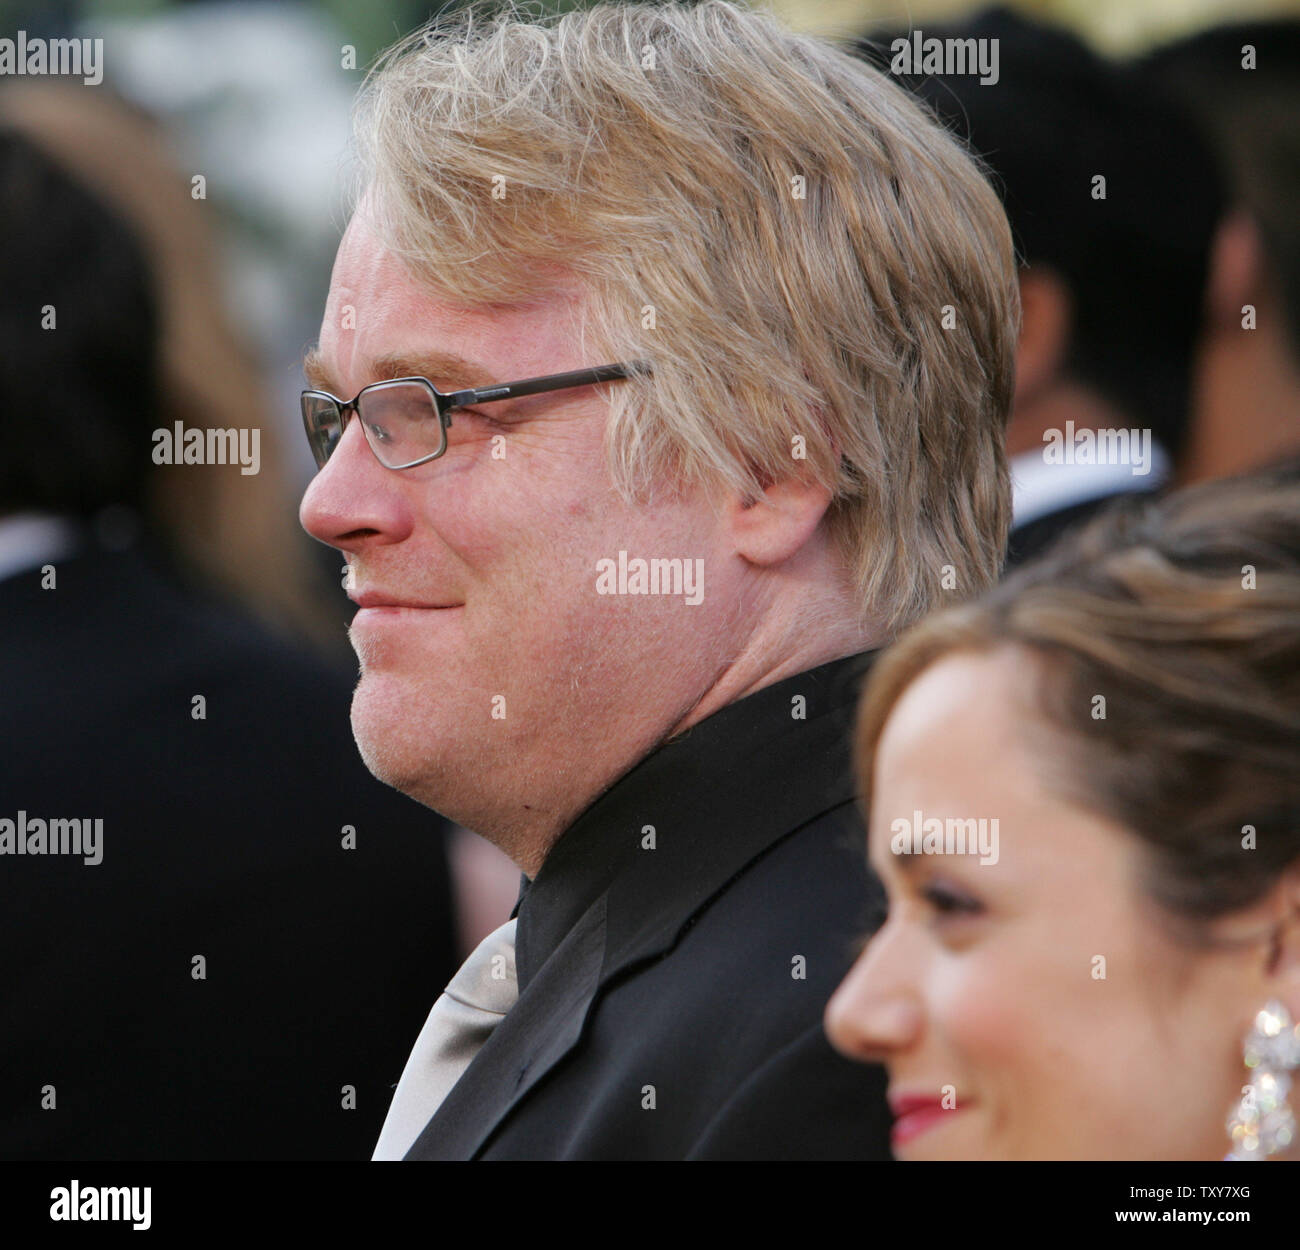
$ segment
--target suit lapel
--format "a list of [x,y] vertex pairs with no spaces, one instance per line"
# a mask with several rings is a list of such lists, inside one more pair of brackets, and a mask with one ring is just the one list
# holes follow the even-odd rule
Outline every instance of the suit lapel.
[[[767,688],[719,712],[659,748],[597,800],[559,840],[521,902],[517,966],[540,961],[524,975],[522,993],[407,1153],[406,1159],[459,1160],[480,1155],[517,1105],[578,1044],[601,984],[670,949],[696,913],[758,857],[817,817],[853,802],[853,785],[845,744],[868,654],[835,661]],[[805,691],[810,708],[798,728],[799,786],[783,781],[792,753],[790,697]],[[643,850],[637,833],[648,821],[660,830],[656,848]],[[531,921],[532,951],[523,933]],[[584,912],[580,900],[595,897]]]
[[405,1156],[407,1160],[472,1160],[512,1109],[577,1043],[601,979],[606,937],[606,897],[599,897],[540,970],[492,1034]]

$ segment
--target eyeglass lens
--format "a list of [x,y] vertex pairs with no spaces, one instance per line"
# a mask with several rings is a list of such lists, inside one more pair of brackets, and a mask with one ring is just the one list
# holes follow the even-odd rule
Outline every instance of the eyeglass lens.
[[[366,438],[375,454],[386,467],[397,468],[445,451],[445,431],[430,391],[420,383],[396,382],[377,384],[366,389],[359,397],[357,407]],[[306,395],[303,399],[303,414],[307,435],[318,467],[323,467],[342,437],[343,427],[338,405],[324,396]]]

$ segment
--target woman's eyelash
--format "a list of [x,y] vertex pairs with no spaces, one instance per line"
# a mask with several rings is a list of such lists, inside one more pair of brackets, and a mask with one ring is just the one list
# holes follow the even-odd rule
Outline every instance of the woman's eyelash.
[[921,895],[932,908],[942,914],[977,914],[983,910],[983,905],[970,896],[938,882],[930,882],[920,891]]

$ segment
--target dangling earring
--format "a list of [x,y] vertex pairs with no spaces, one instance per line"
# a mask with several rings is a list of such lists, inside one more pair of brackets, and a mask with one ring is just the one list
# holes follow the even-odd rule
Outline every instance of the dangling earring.
[[1288,1073],[1300,1067],[1300,1025],[1295,1025],[1285,1006],[1279,1000],[1270,1000],[1257,1015],[1243,1043],[1243,1063],[1252,1074],[1240,1100],[1228,1117],[1227,1128],[1233,1149],[1225,1158],[1234,1161],[1261,1160],[1287,1148],[1294,1139],[1296,1130],[1295,1118],[1287,1099],[1291,1081]]

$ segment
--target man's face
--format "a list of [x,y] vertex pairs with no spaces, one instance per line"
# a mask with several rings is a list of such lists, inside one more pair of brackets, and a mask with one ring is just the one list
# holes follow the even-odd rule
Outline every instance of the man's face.
[[[352,707],[353,728],[365,762],[379,778],[511,849],[511,826],[557,833],[602,789],[673,729],[718,677],[734,644],[734,603],[744,562],[724,548],[717,512],[701,494],[673,497],[664,489],[646,506],[626,506],[614,491],[602,444],[608,400],[602,387],[585,387],[453,412],[446,455],[414,468],[394,472],[379,465],[355,419],[303,498],[301,522],[312,535],[344,552],[351,567],[349,595],[361,605],[349,632],[362,668]],[[472,310],[440,302],[416,284],[357,214],[340,246],[310,382],[345,399],[381,378],[419,374],[444,391],[610,363],[585,357],[576,340],[582,293],[562,279],[537,303],[524,308]],[[601,594],[596,590],[599,560],[627,558],[704,560],[704,601],[688,605],[684,595]]]

